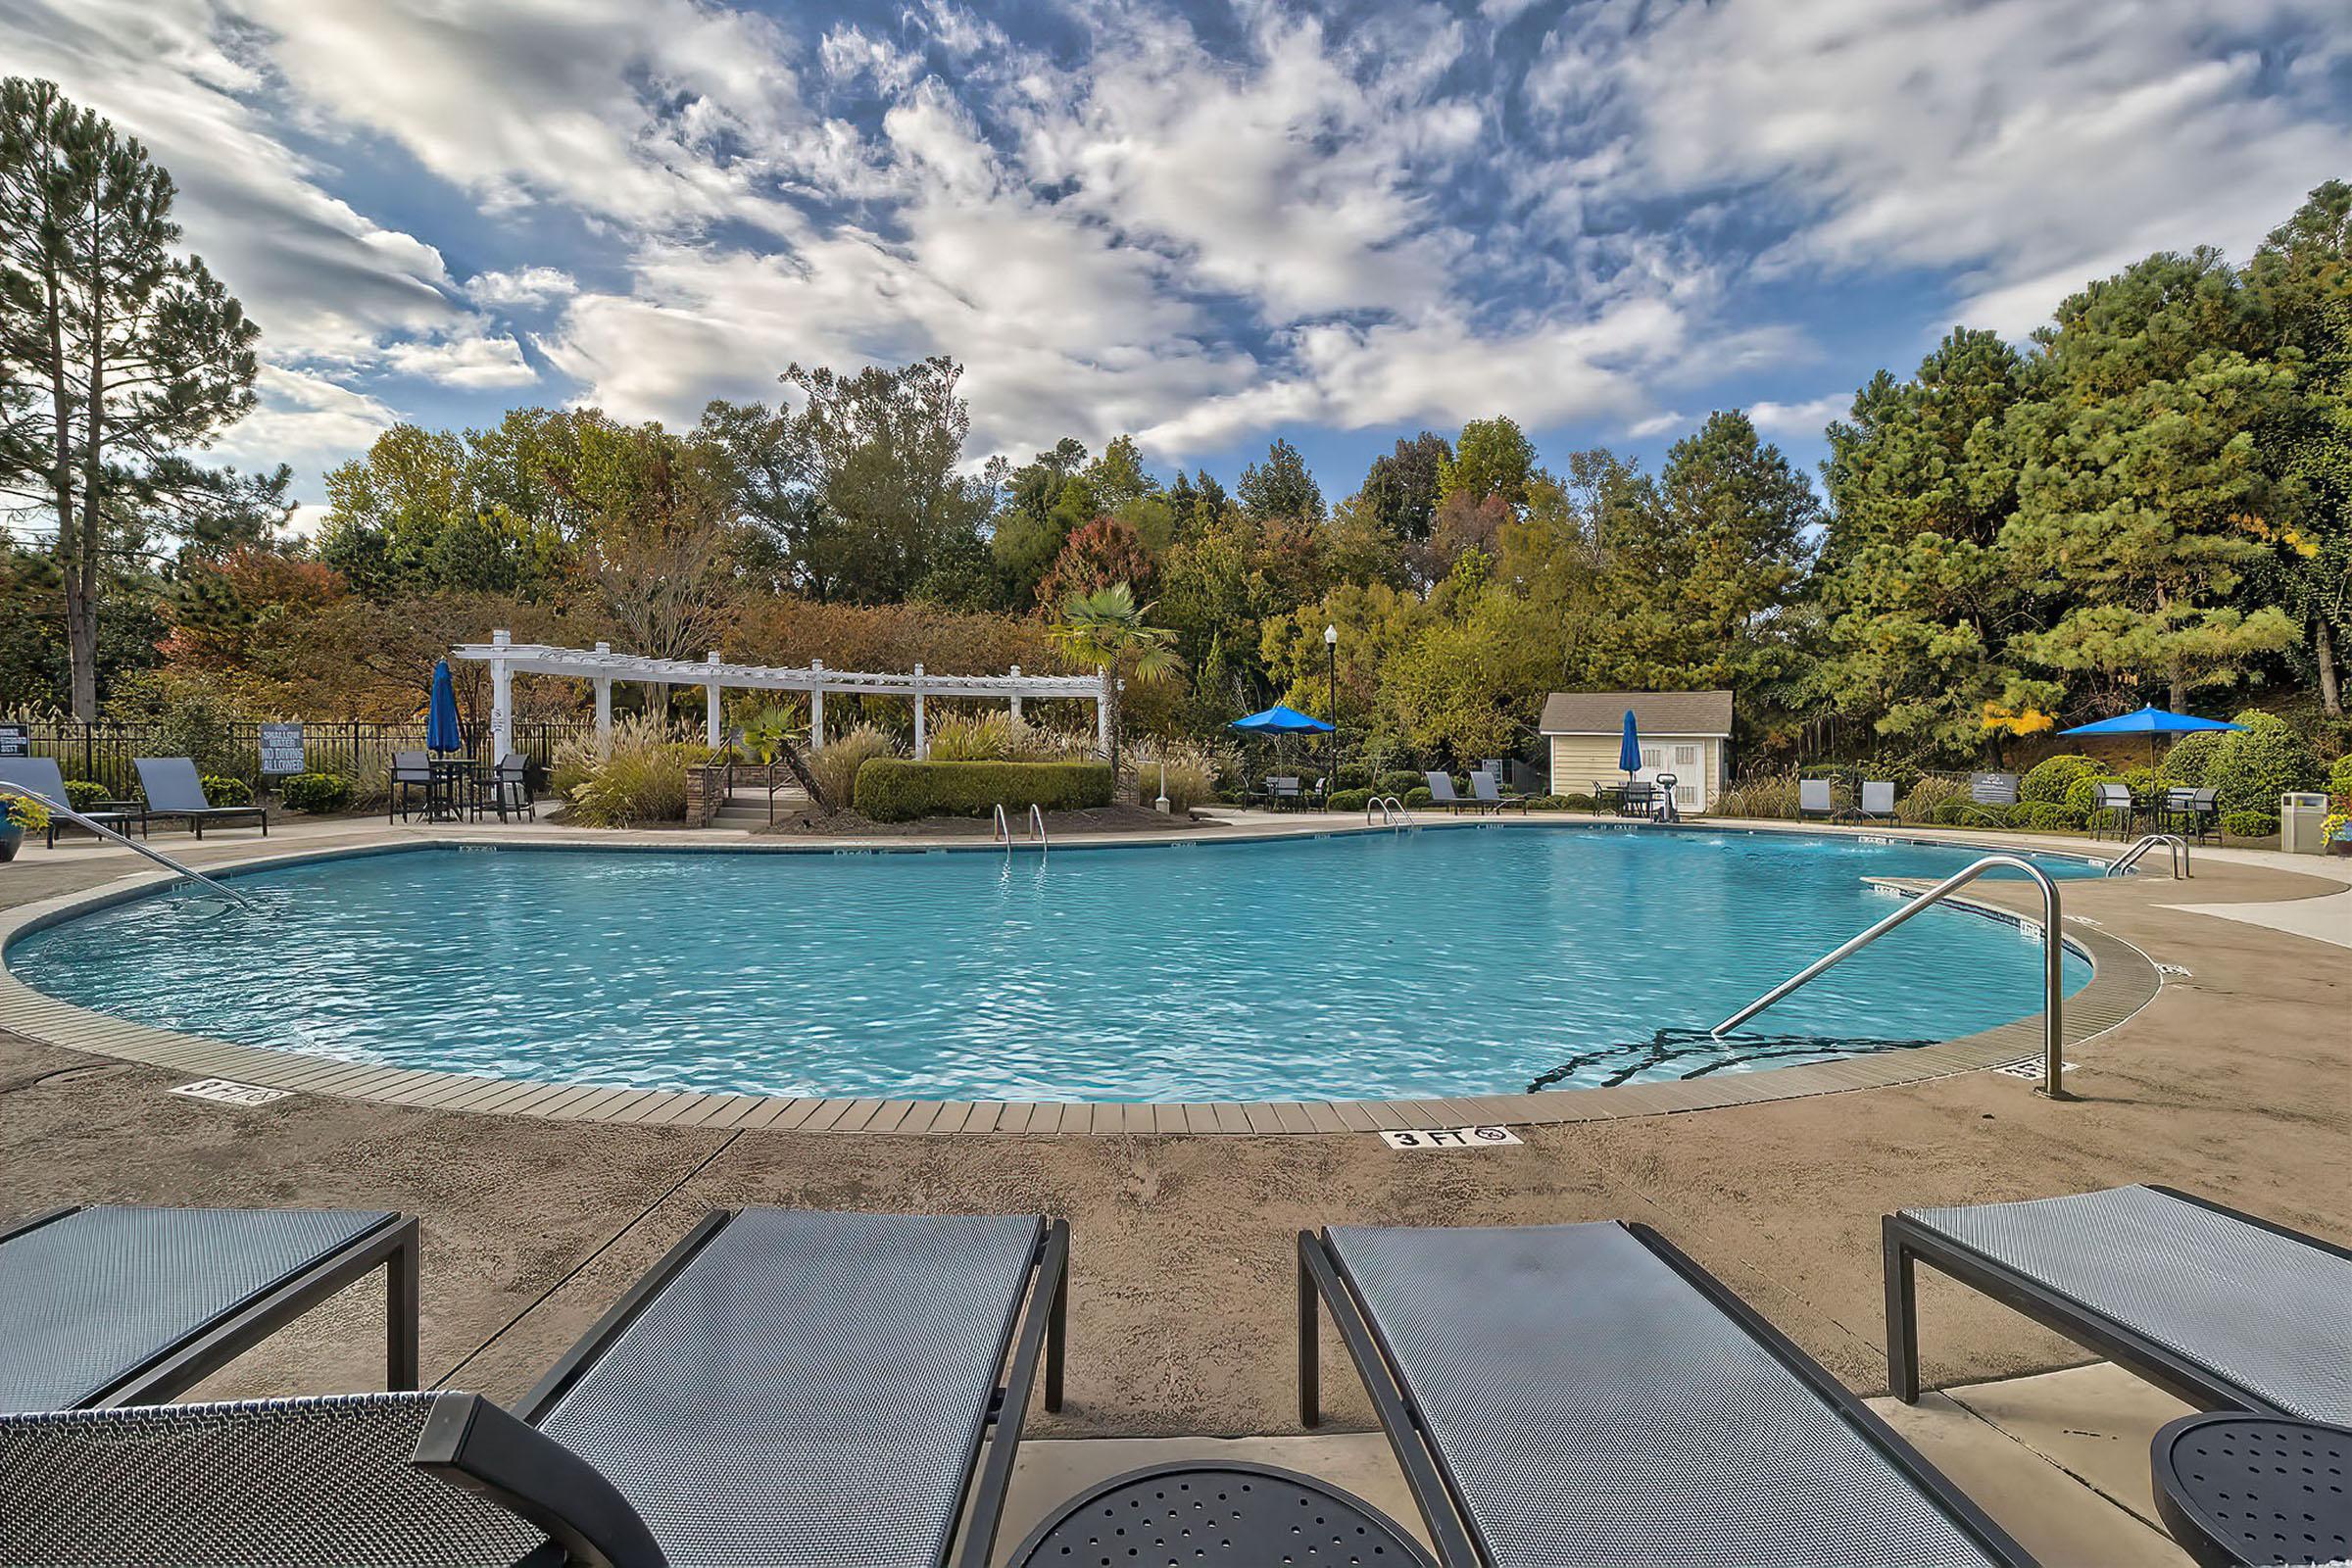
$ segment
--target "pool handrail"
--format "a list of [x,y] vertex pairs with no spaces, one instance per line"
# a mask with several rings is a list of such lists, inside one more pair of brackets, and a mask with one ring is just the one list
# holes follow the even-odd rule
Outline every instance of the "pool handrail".
[[249,909],[256,906],[252,900],[218,881],[142,843],[137,842],[91,818],[69,805],[63,805],[15,784],[0,781],[0,796],[14,796],[33,802],[51,814],[64,816],[104,839],[111,840],[168,868],[180,877],[200,884],[238,906]]
[[1379,825],[1400,831],[1404,828],[1414,826],[1414,821],[1400,798],[1393,794],[1374,797],[1367,801],[1365,811],[1366,826],[1373,826],[1373,811],[1378,810],[1380,814]]
[[2040,868],[2016,855],[1998,854],[1984,857],[1926,891],[1908,898],[1905,906],[1854,937],[1718,1024],[1709,1032],[1717,1038],[1802,987],[1822,973],[1993,868],[2022,870],[2040,890],[2043,907],[2042,929],[2044,1007],[2042,1016],[2044,1041],[2042,1092],[2053,1101],[2074,1099],[2063,1087],[2062,958],[2060,893],[2054,881]]
[[2190,879],[2189,847],[2184,837],[2167,832],[2154,832],[2142,836],[2115,860],[2109,863],[2104,873],[2107,877],[2123,876],[2132,871],[2140,860],[2160,844],[2168,849],[2175,880]]

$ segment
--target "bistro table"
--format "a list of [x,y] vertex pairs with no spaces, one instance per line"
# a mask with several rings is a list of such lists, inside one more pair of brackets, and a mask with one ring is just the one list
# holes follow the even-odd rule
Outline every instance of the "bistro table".
[[2352,1428],[2235,1412],[2192,1415],[2167,1423],[2152,1442],[2151,1466],[2157,1511],[2170,1535],[2204,1568],[2344,1562],[2352,1551]]
[[1269,1466],[1241,1462],[1179,1462],[1141,1469],[1104,1481],[1060,1504],[1006,1560],[1014,1568],[1189,1568],[1201,1564],[1261,1568],[1283,1563],[1396,1564],[1405,1568],[1436,1568],[1433,1559],[1409,1535],[1370,1505],[1309,1476]]
[[475,777],[475,765],[468,757],[454,756],[433,756],[429,760],[426,818],[428,822],[456,821],[463,819],[465,804],[472,795],[471,785]]

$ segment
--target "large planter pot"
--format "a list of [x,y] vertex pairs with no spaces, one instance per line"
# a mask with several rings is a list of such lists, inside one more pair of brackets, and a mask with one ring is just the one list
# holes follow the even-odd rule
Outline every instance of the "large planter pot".
[[0,863],[6,863],[15,858],[24,836],[24,831],[22,827],[11,824],[0,827]]

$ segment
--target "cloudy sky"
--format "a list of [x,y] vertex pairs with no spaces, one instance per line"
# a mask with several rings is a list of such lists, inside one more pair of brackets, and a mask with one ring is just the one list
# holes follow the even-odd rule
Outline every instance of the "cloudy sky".
[[772,397],[788,361],[845,367],[947,352],[966,364],[977,455],[1136,431],[1152,460],[1231,470],[1277,433],[1298,441],[1336,498],[1396,435],[1510,412],[1554,455],[1595,441],[1653,456],[1711,408],[1744,406],[1799,459],[1818,457],[1820,425],[1879,365],[1906,368],[1955,321],[2024,334],[2078,282],[2154,250],[2213,242],[2241,257],[2321,179],[2352,174],[2352,0],[1355,0],[1310,6],[1174,0],[738,4],[687,0],[0,0],[0,71],[48,76],[141,137],[177,180],[186,234],[265,327],[264,406],[220,447],[242,465],[290,461],[315,499],[318,474],[394,420],[479,424],[512,405],[592,402],[618,416],[690,422],[710,396]]

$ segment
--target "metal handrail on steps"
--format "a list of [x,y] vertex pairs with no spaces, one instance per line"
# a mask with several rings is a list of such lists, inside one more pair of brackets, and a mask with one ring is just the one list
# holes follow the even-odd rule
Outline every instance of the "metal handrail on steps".
[[2189,843],[2181,836],[2169,833],[2152,833],[2143,836],[2106,868],[2104,875],[2108,877],[2122,876],[2132,870],[2141,859],[2160,844],[2167,847],[2175,879],[2189,879],[2191,875],[2189,863]]
[[993,831],[995,841],[1004,845],[1008,852],[1020,842],[1034,844],[1042,853],[1050,849],[1050,841],[1041,808],[1034,803],[1029,807],[1028,825],[1030,836],[1026,841],[1015,841],[1011,834],[1006,809],[1002,802],[993,807]]
[[1380,814],[1380,825],[1400,831],[1404,828],[1414,826],[1414,821],[1399,796],[1391,795],[1374,798],[1367,802],[1365,815],[1366,825],[1373,825],[1373,812],[1377,809]]
[[242,894],[153,848],[135,841],[94,820],[69,806],[62,806],[44,797],[11,784],[0,783],[0,796],[13,796],[34,802],[50,814],[63,816],[104,839],[111,840],[166,867],[181,877],[200,884],[238,906],[250,909],[258,906]]
[[1029,821],[1034,838],[1042,854],[1050,850],[1050,841],[1041,808],[1033,802],[1029,808]]
[[2039,887],[2043,907],[2042,932],[2044,995],[2043,1020],[2044,1055],[2042,1092],[2053,1100],[2074,1099],[2063,1087],[2062,956],[2060,895],[2057,886],[2042,870],[2017,856],[1991,854],[1908,901],[1902,907],[1819,959],[1714,1027],[1711,1033],[1719,1037],[1800,988],[1819,975],[1990,870],[2003,867],[2022,871]]

